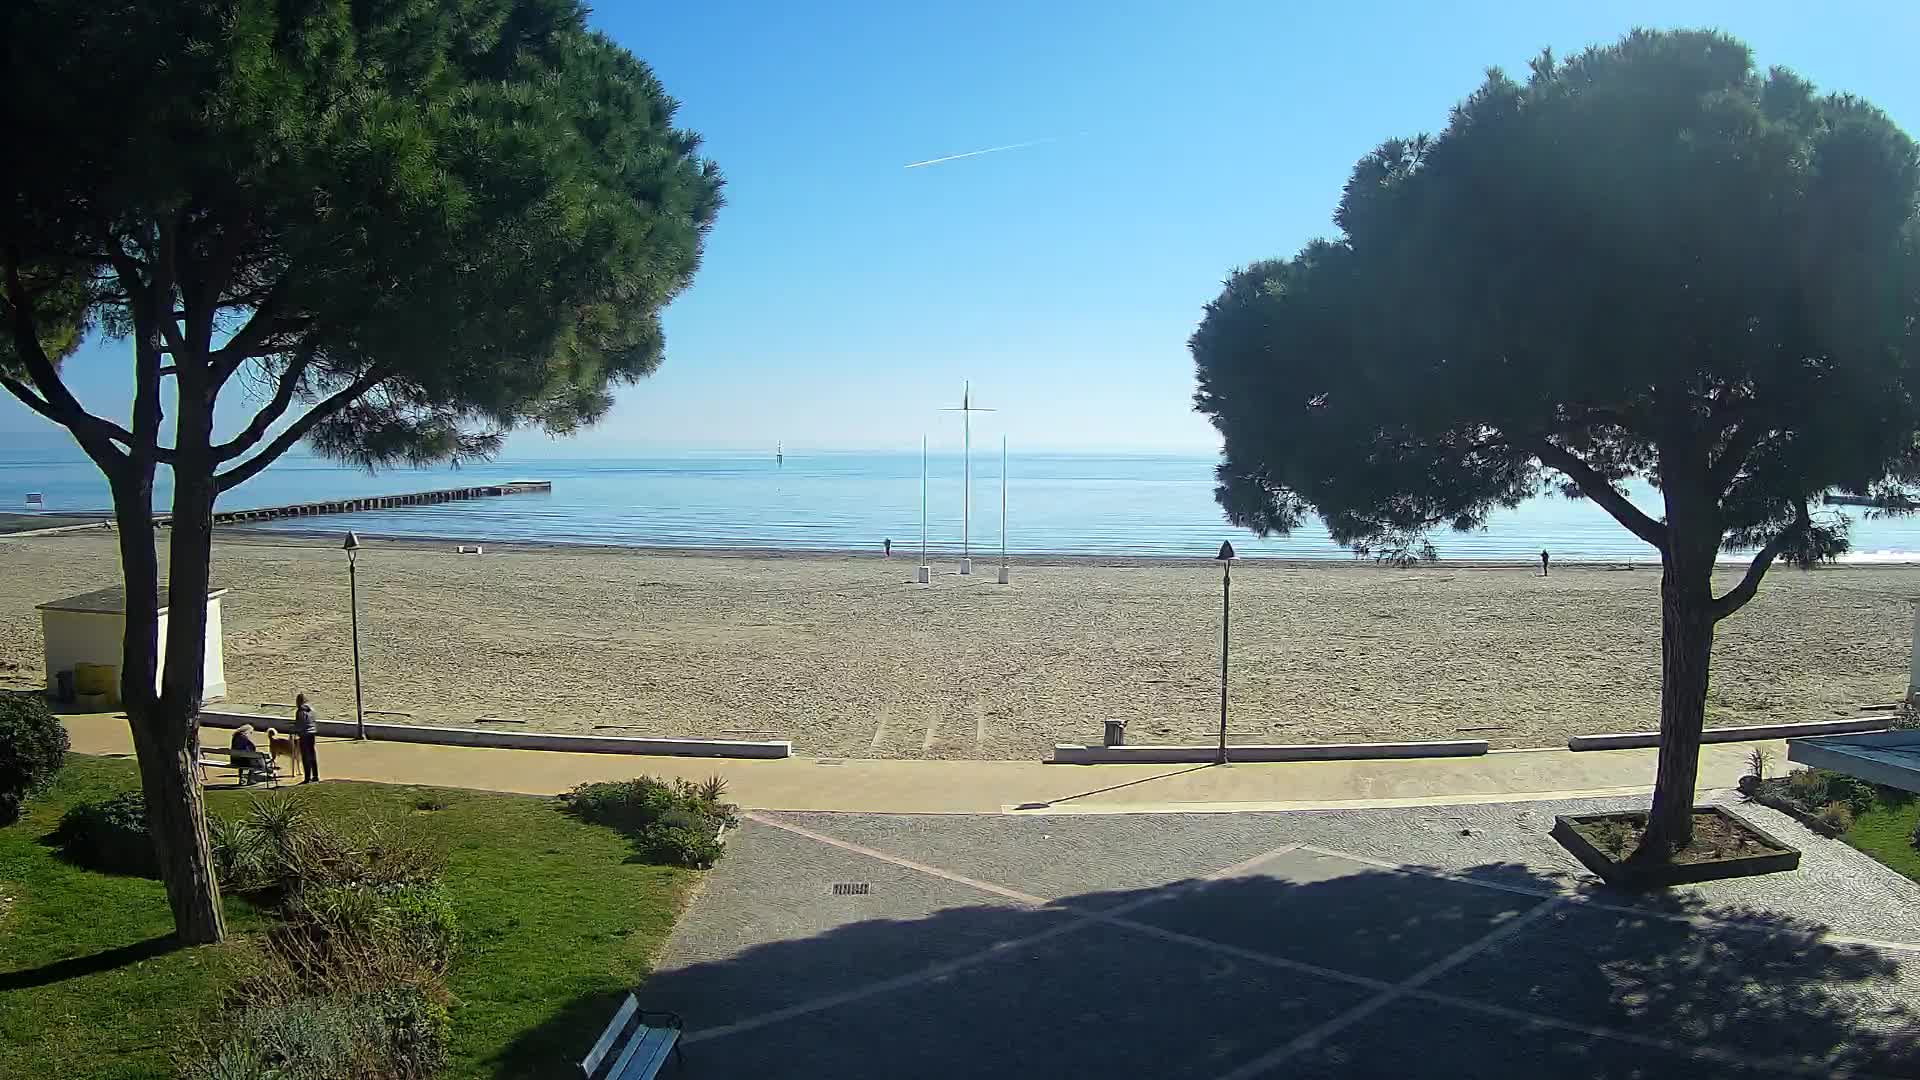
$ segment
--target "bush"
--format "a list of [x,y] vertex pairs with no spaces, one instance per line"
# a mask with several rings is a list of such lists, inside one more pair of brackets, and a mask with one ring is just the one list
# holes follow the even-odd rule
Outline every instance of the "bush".
[[290,927],[303,936],[305,949],[325,952],[364,947],[403,953],[410,964],[431,975],[442,975],[450,968],[459,943],[458,920],[451,901],[439,883],[376,886],[362,885],[329,885],[307,890],[288,913]]
[[205,1043],[182,1072],[194,1080],[418,1080],[437,1075],[446,1065],[448,1020],[443,979],[460,945],[455,908],[439,882],[441,859],[425,849],[400,841],[379,825],[358,826],[351,837],[318,823],[286,798],[256,798],[245,817],[211,822],[215,866],[225,888],[277,906],[282,918],[264,934],[253,969],[233,986],[222,1027],[239,1035],[226,1043]]
[[307,997],[228,1010],[215,1027],[231,1034],[216,1045],[207,1043],[180,1071],[187,1080],[356,1080],[372,1076],[388,1080],[426,1080],[445,1068],[448,1021],[445,1006],[413,986],[382,988],[349,997]]
[[683,779],[671,782],[642,776],[632,780],[579,785],[561,797],[567,811],[582,820],[615,828],[633,839],[641,855],[653,861],[695,868],[711,867],[724,850],[715,837],[719,829],[737,823],[737,806],[719,801],[725,792],[725,781],[717,776],[699,785]]
[[159,867],[153,840],[149,832],[143,796],[138,792],[124,792],[104,800],[75,804],[64,814],[52,838],[65,856],[76,864],[100,871],[158,878]]
[[1853,826],[1855,815],[1846,803],[1839,802],[1828,802],[1815,813],[1818,820],[1833,830],[1836,834],[1843,833]]
[[1843,803],[1854,817],[1869,812],[1875,803],[1876,793],[1874,786],[1867,782],[1844,774],[1822,769],[1807,769],[1790,773],[1787,778],[1787,790],[1790,797],[1809,813],[1818,813],[1829,803]]
[[0,694],[0,827],[17,821],[27,800],[45,790],[63,766],[69,743],[67,731],[38,694]]
[[224,888],[266,903],[290,903],[310,891],[344,887],[383,888],[436,883],[443,869],[440,857],[427,849],[395,839],[389,830],[374,823],[359,828],[359,839],[351,839],[310,819],[293,801],[283,798],[256,798],[246,816],[236,820],[218,820],[210,825],[215,867]]

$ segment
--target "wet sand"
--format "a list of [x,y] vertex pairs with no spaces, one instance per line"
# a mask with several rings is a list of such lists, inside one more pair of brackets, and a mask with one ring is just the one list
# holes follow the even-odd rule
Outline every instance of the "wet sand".
[[[1104,718],[1128,719],[1130,742],[1206,742],[1218,724],[1220,572],[1216,563],[1055,559],[1015,565],[1012,585],[999,586],[986,560],[974,578],[955,577],[953,560],[936,561],[930,588],[912,583],[915,558],[677,554],[594,548],[489,548],[484,556],[455,555],[451,545],[369,541],[359,559],[366,702],[375,719],[471,725],[480,717],[524,719],[528,728],[620,734],[791,738],[798,754],[841,757],[1036,758],[1060,741],[1098,741]],[[1233,570],[1232,733],[1236,741],[1301,742],[1484,737],[1496,747],[1563,745],[1568,735],[1658,726],[1658,569],[1610,566],[1492,567],[1457,564],[1398,570],[1365,564],[1252,562]],[[1807,573],[1775,568],[1752,605],[1720,626],[1709,709],[1714,724],[1821,719],[1897,698],[1906,688],[1912,605],[1920,596],[1920,565],[1854,565]],[[224,534],[215,550],[214,580],[233,589],[224,604],[229,704],[246,710],[308,692],[325,716],[350,716],[354,706],[345,563],[336,540]],[[117,552],[105,531],[0,541],[0,686],[41,686],[39,603],[118,583]]]

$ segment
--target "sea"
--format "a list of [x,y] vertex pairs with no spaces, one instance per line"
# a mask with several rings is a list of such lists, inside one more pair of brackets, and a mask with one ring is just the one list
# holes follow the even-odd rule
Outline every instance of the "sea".
[[[1244,558],[1353,559],[1315,523],[1284,537],[1262,538],[1226,524],[1213,498],[1213,455],[1153,453],[1019,453],[1002,460],[997,452],[940,452],[927,456],[924,488],[921,452],[758,450],[657,451],[612,458],[511,458],[460,467],[367,471],[293,453],[219,499],[223,510],[526,480],[550,481],[552,491],[239,526],[263,533],[332,531],[466,543],[511,542],[675,548],[876,551],[889,539],[896,555],[999,555],[1074,555],[1211,558],[1225,540]],[[1547,495],[1494,515],[1485,528],[1468,533],[1437,531],[1431,540],[1443,560],[1534,561],[1545,548],[1559,561],[1646,561],[1654,552],[1590,502]],[[103,511],[110,505],[105,481],[77,451],[0,449],[0,512],[62,514]],[[1920,561],[1920,517],[1877,517],[1849,509],[1854,561]],[[1633,500],[1658,514],[1658,494],[1643,486],[1628,489]],[[169,478],[161,471],[155,501],[163,512],[170,501]]]

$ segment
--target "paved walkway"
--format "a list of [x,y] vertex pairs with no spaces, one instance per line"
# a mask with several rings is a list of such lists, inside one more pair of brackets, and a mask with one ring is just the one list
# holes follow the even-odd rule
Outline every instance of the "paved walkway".
[[751,813],[670,940],[660,968],[641,990],[642,1004],[685,1016],[688,1074],[777,1078],[824,1076],[1314,1078],[1576,1077],[1633,1080],[1714,1077],[1920,1076],[1920,887],[1760,806],[1738,810],[1807,853],[1800,872],[1717,883],[1641,899],[1600,888],[1547,834],[1556,813],[1641,803],[1639,798],[1317,813],[1010,818],[1006,816]]
[[[1648,793],[1653,788],[1655,750],[1572,752],[1563,750],[1505,751],[1472,758],[1237,764],[1231,766],[1147,765],[1066,766],[1027,761],[848,760],[809,758],[763,761],[587,754],[326,739],[319,746],[324,777],[553,795],[582,782],[628,778],[641,774],[699,779],[717,774],[727,779],[730,797],[748,809],[922,813],[1085,814],[1159,812],[1216,812],[1428,805]],[[65,716],[76,752],[125,755],[133,751],[125,720],[111,714]],[[1784,742],[1709,745],[1702,751],[1700,788],[1731,788],[1744,771],[1751,747],[1763,746],[1784,769]]]

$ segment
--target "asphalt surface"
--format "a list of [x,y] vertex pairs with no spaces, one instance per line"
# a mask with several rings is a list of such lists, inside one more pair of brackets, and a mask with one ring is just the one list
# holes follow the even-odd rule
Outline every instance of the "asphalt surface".
[[1635,897],[1601,887],[1547,835],[1555,814],[1640,803],[1631,799],[1279,814],[1060,816],[757,813],[746,821],[675,933],[641,1003],[686,1018],[686,1075],[726,1077],[1523,1077],[1920,1076],[1920,887],[1765,808],[1741,805],[1736,811],[1805,852],[1801,871]]

